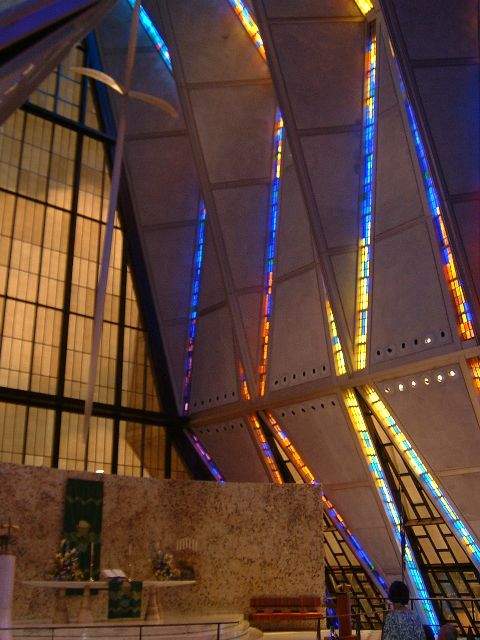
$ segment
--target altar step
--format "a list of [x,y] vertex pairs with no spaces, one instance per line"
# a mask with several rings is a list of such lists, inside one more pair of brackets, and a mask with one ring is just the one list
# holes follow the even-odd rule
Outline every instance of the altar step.
[[[234,616],[222,615],[224,616],[205,616],[206,619],[170,620],[161,625],[155,624],[145,624],[139,625],[129,621],[121,622],[114,624],[110,622],[99,622],[98,624],[85,626],[73,625],[62,626],[58,625],[35,625],[31,623],[22,627],[17,624],[11,633],[10,638],[6,638],[3,631],[1,640],[218,640],[260,640],[263,635],[261,631],[250,626],[248,621],[239,615],[236,620]],[[220,622],[220,632],[218,635],[218,626]]]

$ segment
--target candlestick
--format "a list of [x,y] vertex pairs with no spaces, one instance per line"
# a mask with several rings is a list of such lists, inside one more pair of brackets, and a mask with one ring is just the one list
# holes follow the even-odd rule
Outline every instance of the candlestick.
[[130,583],[132,580],[132,542],[129,542],[128,546],[127,559],[127,579]]
[[94,546],[95,542],[91,542],[90,547],[90,567],[89,571],[90,575],[89,579],[90,581],[94,581]]

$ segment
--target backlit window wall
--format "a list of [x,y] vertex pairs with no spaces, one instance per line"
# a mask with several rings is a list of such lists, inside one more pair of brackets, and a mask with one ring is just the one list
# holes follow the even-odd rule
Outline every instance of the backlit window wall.
[[84,47],[76,47],[61,66],[43,82],[23,108],[14,113],[0,128],[0,400],[0,461],[142,476],[164,477],[170,468],[174,478],[189,476],[178,454],[168,444],[146,339],[118,214],[116,218],[107,290],[103,329],[94,400],[95,404],[88,442],[82,440],[82,412],[86,391],[91,345],[95,296],[110,188],[107,147],[112,139],[102,132],[95,95],[87,80],[71,72],[71,67],[89,64]]

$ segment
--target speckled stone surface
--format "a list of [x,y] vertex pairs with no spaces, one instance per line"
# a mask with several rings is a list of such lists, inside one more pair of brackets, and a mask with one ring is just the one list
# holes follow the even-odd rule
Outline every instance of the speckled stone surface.
[[[324,594],[324,568],[321,489],[317,486],[203,482],[145,479],[105,476],[100,479],[104,484],[102,568],[121,568],[135,579],[152,579],[151,548],[154,542],[175,552],[177,540],[186,537],[195,540],[198,552],[191,554],[197,574],[196,585],[160,590],[159,596],[164,612],[169,615],[233,612],[248,612],[249,598],[254,595],[281,595]],[[91,474],[5,464],[0,464],[0,520],[10,519],[21,526],[16,546],[17,564],[13,619],[51,619],[55,597],[50,591],[21,586],[20,580],[42,580],[60,541],[66,481],[68,477],[95,479],[100,477]],[[94,614],[97,620],[106,617],[106,594],[102,593],[94,599]],[[70,598],[68,607],[74,620],[80,598]]]

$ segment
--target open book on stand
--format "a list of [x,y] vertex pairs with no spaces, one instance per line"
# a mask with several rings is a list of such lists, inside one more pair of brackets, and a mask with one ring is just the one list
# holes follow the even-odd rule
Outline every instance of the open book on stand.
[[105,580],[126,580],[127,576],[123,570],[119,569],[103,569],[100,573],[100,579]]

